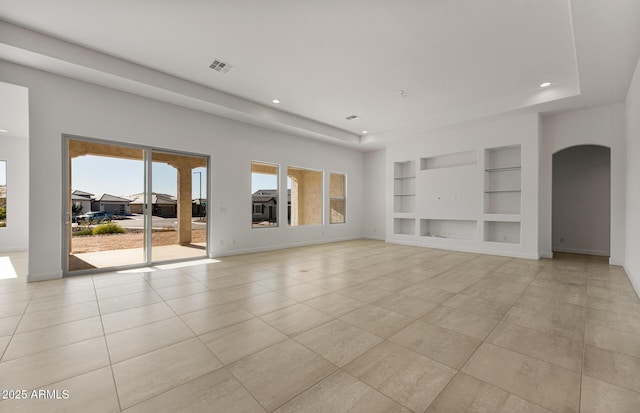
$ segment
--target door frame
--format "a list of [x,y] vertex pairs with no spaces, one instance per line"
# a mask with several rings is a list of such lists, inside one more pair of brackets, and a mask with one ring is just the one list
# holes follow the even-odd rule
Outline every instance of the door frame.
[[[162,264],[191,261],[206,258],[211,258],[211,245],[210,240],[211,218],[210,209],[211,201],[210,197],[211,167],[211,156],[209,155],[163,148],[153,146],[114,141],[69,134],[62,134],[62,204],[61,215],[62,239],[61,258],[63,277],[91,274],[113,271],[120,271],[147,267]],[[143,206],[144,222],[143,252],[144,262],[137,264],[133,264],[74,271],[69,272],[69,249],[71,236],[69,223],[71,219],[71,206],[68,201],[72,183],[70,173],[69,144],[70,140],[89,142],[138,149],[143,150],[145,206]],[[154,151],[179,155],[202,158],[206,160],[207,198],[207,204],[204,209],[207,218],[206,227],[206,248],[204,257],[197,257],[152,261],[152,215],[150,205],[152,205],[152,169],[153,163],[152,156]]]

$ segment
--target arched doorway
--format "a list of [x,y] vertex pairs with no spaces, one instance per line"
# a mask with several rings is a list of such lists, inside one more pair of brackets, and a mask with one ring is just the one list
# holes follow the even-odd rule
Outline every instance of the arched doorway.
[[579,145],[560,150],[553,155],[552,174],[552,251],[604,256],[610,256],[611,200],[611,150],[607,147],[596,145]]

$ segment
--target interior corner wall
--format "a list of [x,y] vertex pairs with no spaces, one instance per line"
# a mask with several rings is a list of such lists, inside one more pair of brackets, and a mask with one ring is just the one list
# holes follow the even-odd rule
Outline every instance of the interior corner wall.
[[364,190],[363,214],[364,218],[363,223],[363,234],[364,238],[383,240],[385,239],[385,188],[384,184],[386,175],[385,168],[385,149],[381,149],[370,151],[365,153],[364,158],[364,179],[365,183]]
[[626,105],[626,172],[628,178],[626,182],[626,247],[624,267],[638,295],[640,296],[640,184],[640,68],[640,59],[639,61],[627,96]]
[[[6,62],[0,61],[0,80],[29,87],[30,120],[29,181],[28,185],[30,197],[39,201],[29,206],[29,241],[29,273],[27,277],[30,281],[58,278],[62,275],[63,248],[62,173],[62,135],[65,134],[195,153],[211,156],[211,181],[207,190],[209,196],[209,239],[211,256],[219,256],[319,243],[362,238],[362,216],[356,212],[362,210],[363,166],[363,153],[352,149],[286,134],[92,84]],[[340,171],[348,176],[347,210],[351,212],[346,224],[291,227],[287,225],[287,210],[280,208],[280,227],[252,229],[251,190],[251,161],[269,162],[283,168],[290,165],[325,171]],[[327,224],[330,210],[327,206],[324,212]],[[328,185],[324,204],[328,205]],[[286,184],[280,195],[286,197]]]
[[7,226],[0,229],[0,251],[11,251],[24,250],[28,249],[29,211],[29,140],[24,138],[10,137],[0,137],[0,160],[6,161],[7,171]]
[[553,154],[565,148],[581,145],[599,145],[611,148],[611,206],[610,263],[614,265],[622,265],[624,261],[625,241],[625,191],[626,161],[624,135],[625,102],[619,102],[583,109],[563,112],[542,117],[541,128],[540,150],[539,235],[539,249],[542,257],[552,257],[552,164]]

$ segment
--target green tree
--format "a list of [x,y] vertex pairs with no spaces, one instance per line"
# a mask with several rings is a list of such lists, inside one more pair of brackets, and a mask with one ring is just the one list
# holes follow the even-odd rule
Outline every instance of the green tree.
[[5,220],[6,220],[6,205],[1,207],[0,208],[0,221]]

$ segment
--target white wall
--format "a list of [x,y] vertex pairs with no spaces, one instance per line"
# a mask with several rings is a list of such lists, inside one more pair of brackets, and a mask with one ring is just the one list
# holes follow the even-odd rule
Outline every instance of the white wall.
[[[349,149],[288,135],[90,84],[0,61],[1,80],[27,86],[30,92],[30,193],[32,198],[45,199],[52,207],[45,210],[33,204],[30,209],[30,257],[29,280],[35,280],[61,277],[62,247],[62,133],[199,153],[211,156],[212,182],[207,191],[210,195],[211,243],[213,256],[270,249],[296,245],[358,238],[362,237],[362,222],[363,154]],[[329,210],[325,208],[325,226],[290,227],[283,225],[274,229],[251,229],[251,183],[250,164],[252,160],[281,164],[282,172],[288,164],[321,170],[345,172],[348,177],[347,224],[328,225]],[[286,211],[283,207],[279,222],[286,223]],[[328,179],[324,181],[328,190]]]
[[0,229],[0,251],[7,251],[24,250],[28,248],[29,217],[29,139],[10,137],[0,137],[0,160],[7,161],[7,226]]
[[552,155],[560,150],[573,146],[588,144],[605,146],[611,148],[611,213],[610,264],[620,265],[624,262],[625,204],[625,168],[626,161],[624,135],[624,103],[621,102],[546,116],[542,117],[540,148],[540,230],[539,249],[542,257],[552,257]]
[[602,146],[584,145],[565,149],[553,154],[552,201],[552,243],[553,251],[605,256],[610,255],[610,149]]
[[[390,242],[530,258],[538,258],[538,172],[539,118],[537,114],[526,113],[493,117],[426,132],[412,139],[389,143],[386,150],[386,233],[386,240]],[[521,145],[521,212],[509,218],[521,222],[520,243],[484,242],[484,222],[493,219],[484,213],[484,149],[516,145]],[[420,219],[452,219],[477,221],[478,235],[472,240],[466,240],[394,234],[394,217],[416,218],[416,232],[418,232]],[[417,172],[416,181],[416,213],[393,213],[393,162],[416,161]],[[420,158],[456,153],[470,151],[477,153],[478,164],[467,166],[420,171]]]
[[385,150],[381,149],[373,151],[366,152],[364,156],[364,179],[365,183],[364,187],[363,214],[363,235],[365,238],[385,240],[385,188],[384,184],[385,180]]
[[626,246],[624,267],[636,291],[640,296],[640,61],[638,62],[628,95],[626,103],[626,155],[627,159],[626,170],[627,174],[626,189]]

